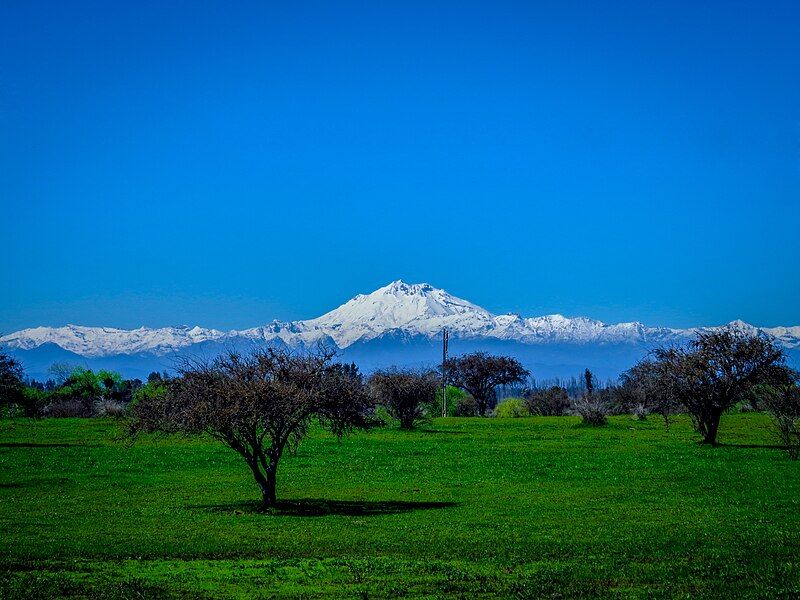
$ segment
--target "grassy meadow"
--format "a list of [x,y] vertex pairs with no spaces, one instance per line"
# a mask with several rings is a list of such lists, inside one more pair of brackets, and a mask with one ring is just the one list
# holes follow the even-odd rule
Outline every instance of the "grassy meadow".
[[0,597],[7,598],[523,598],[598,597],[645,598],[798,597],[800,590],[800,466],[774,445],[767,416],[749,413],[723,416],[719,448],[700,446],[687,418],[680,418],[668,433],[658,418],[612,417],[607,427],[593,428],[580,425],[577,418],[437,419],[411,433],[390,427],[357,434],[340,442],[319,429],[282,461],[279,473],[280,509],[270,514],[258,511],[259,493],[242,459],[221,445],[206,439],[144,438],[131,445],[120,440],[120,423],[101,419],[0,420]]

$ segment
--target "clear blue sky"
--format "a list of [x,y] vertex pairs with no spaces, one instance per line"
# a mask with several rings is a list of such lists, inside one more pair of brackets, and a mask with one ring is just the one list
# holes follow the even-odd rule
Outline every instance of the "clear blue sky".
[[677,326],[723,323],[739,317],[759,325],[800,324],[800,4],[793,2],[525,2],[381,3],[41,2],[8,0],[0,8],[0,240],[0,332],[41,324],[256,326],[272,319],[310,318],[397,278],[431,283],[497,312],[560,313]]

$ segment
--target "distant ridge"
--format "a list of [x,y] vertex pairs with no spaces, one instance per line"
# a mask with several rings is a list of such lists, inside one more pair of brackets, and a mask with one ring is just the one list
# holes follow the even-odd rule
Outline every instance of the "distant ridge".
[[[279,344],[294,348],[305,348],[322,343],[365,357],[366,346],[381,347],[380,354],[388,359],[394,355],[391,348],[416,344],[417,348],[431,345],[446,327],[454,340],[461,340],[463,348],[475,348],[481,344],[498,345],[507,351],[527,347],[522,354],[530,355],[536,347],[540,355],[545,347],[570,347],[575,360],[588,347],[626,347],[635,349],[640,355],[653,346],[684,343],[699,331],[715,327],[699,327],[684,329],[646,326],[639,322],[608,324],[584,317],[569,318],[558,314],[527,318],[514,314],[495,315],[479,306],[426,283],[411,284],[398,280],[365,295],[361,293],[332,311],[313,319],[284,322],[275,321],[263,326],[242,330],[223,331],[195,326],[125,329],[71,325],[60,327],[36,327],[19,331],[0,337],[0,344],[14,351],[25,362],[26,354],[45,346],[56,347],[82,358],[93,359],[128,356],[145,357],[164,357],[204,349],[246,344]],[[740,320],[726,325],[750,332],[762,332],[772,337],[787,350],[800,349],[800,326],[759,328]],[[559,360],[564,361],[565,351],[561,351]]]

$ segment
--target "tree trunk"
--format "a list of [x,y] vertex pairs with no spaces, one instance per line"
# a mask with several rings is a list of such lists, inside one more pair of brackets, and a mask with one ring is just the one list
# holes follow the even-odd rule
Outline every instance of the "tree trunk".
[[275,506],[276,502],[276,464],[270,463],[266,470],[266,474],[262,472],[257,459],[253,458],[252,460],[248,460],[249,465],[260,490],[262,495],[262,504],[263,508],[271,508]]
[[721,412],[717,411],[713,411],[708,415],[706,423],[704,425],[704,436],[703,443],[715,446],[717,445],[717,434],[721,418]]
[[277,481],[277,461],[271,461],[268,467],[266,475],[266,488],[262,492],[263,507],[268,508],[274,507],[277,503],[276,493]]

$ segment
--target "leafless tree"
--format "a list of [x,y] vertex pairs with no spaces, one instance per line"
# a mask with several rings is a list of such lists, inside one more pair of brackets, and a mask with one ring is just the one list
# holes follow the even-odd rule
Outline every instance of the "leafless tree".
[[687,348],[658,349],[653,355],[660,364],[658,383],[669,388],[674,392],[691,415],[696,429],[703,437],[703,443],[716,445],[718,430],[722,414],[751,393],[756,386],[773,382],[781,371],[785,358],[783,351],[769,338],[763,335],[752,335],[730,328],[699,333]]
[[800,453],[800,373],[786,368],[784,381],[776,381],[770,385],[761,386],[758,395],[773,419],[779,439],[789,453],[791,460],[797,460]]
[[476,401],[480,415],[484,416],[495,398],[495,388],[500,385],[506,385],[524,382],[529,373],[518,360],[511,357],[490,355],[483,352],[477,352],[449,359],[446,363],[446,371],[449,382],[469,393]]
[[427,418],[427,410],[435,403],[437,390],[440,384],[440,377],[435,372],[393,368],[376,372],[369,378],[369,386],[375,402],[385,406],[391,416],[399,420],[401,429],[413,429],[416,423]]
[[132,435],[144,432],[206,434],[230,447],[244,458],[260,489],[264,508],[276,505],[276,479],[279,462],[285,450],[294,448],[306,435],[313,419],[317,419],[339,437],[357,427],[364,427],[371,402],[362,378],[355,366],[332,363],[333,353],[322,349],[314,353],[298,354],[268,348],[246,355],[230,352],[210,362],[192,362],[179,368],[179,377],[166,382],[163,393],[143,396],[133,407],[129,430]]
[[610,394],[605,390],[595,391],[595,378],[592,372],[587,368],[584,373],[585,393],[574,402],[574,409],[581,417],[584,423],[593,426],[600,426],[607,424],[607,417],[610,411],[609,400]]
[[620,385],[616,390],[619,403],[623,406],[635,411],[650,412],[658,413],[663,418],[665,427],[668,431],[673,415],[680,410],[680,397],[672,379],[664,370],[669,364],[649,358],[645,358],[620,376]]
[[562,416],[566,414],[570,406],[570,401],[567,391],[562,387],[556,386],[552,386],[546,389],[533,390],[526,394],[525,398],[525,402],[530,414],[541,416]]

